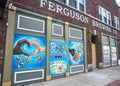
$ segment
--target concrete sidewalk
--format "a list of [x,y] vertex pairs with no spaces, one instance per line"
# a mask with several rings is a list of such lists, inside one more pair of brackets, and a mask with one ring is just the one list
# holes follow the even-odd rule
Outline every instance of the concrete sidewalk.
[[[42,82],[34,84],[26,85],[27,86],[104,86],[110,84],[110,83],[116,81],[116,79],[119,83],[120,79],[120,66],[114,66],[116,67],[112,67],[103,69],[95,69],[93,72],[83,73],[76,75],[68,77],[57,79],[56,79],[49,81]],[[120,84],[116,85],[114,86],[120,86]],[[109,85],[112,86],[114,85]]]

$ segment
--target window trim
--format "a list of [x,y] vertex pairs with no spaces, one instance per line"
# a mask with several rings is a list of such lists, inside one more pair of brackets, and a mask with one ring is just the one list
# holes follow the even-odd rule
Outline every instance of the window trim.
[[[101,20],[99,15],[99,19],[99,20],[108,25],[112,26],[112,25],[111,12],[110,12],[101,6],[99,4],[98,9],[99,12],[98,12],[100,16],[101,14],[101,18],[102,16]],[[104,11],[107,13],[105,14],[106,16],[103,15],[103,11]],[[107,20],[105,23],[104,18],[104,16]],[[110,24],[109,25],[109,21],[110,19]],[[110,18],[109,17],[110,15]]]
[[[119,17],[118,17],[114,15],[114,22],[115,26],[114,27],[118,30],[120,30],[120,21]],[[118,28],[117,26],[118,24]]]
[[[72,27],[69,27],[69,38],[81,39],[82,41],[82,30],[77,29]],[[80,31],[81,33],[81,38],[76,37],[72,36],[71,36],[70,32],[71,28],[73,30]]]
[[[76,6],[79,11],[84,12],[80,10],[80,5],[79,7],[80,1],[79,0],[75,0],[77,1],[77,5],[76,3],[77,6]],[[84,11],[86,14],[86,0],[84,0],[84,5],[83,3],[84,7]],[[81,4],[82,4],[82,3],[81,2]]]
[[[44,20],[40,20],[35,18],[33,18],[19,14],[18,16],[17,25],[17,29],[29,31],[34,32],[45,33],[45,21]],[[36,30],[32,30],[28,28],[24,28],[20,27],[20,17],[21,17],[29,19],[40,22],[44,23],[43,24],[43,30],[41,31]],[[33,29],[34,29],[34,28],[33,27]]]
[[[52,35],[57,36],[61,36],[62,38],[63,34],[63,25],[55,23],[52,23]],[[62,27],[62,34],[61,35],[59,34],[54,33],[54,25],[56,25]]]
[[[70,7],[74,9],[76,9],[81,12],[86,13],[86,0],[84,0],[84,5],[83,3],[84,7],[84,11],[82,11],[79,9],[79,5],[80,1],[76,0],[75,0],[76,2],[76,8],[70,5],[69,4],[69,0],[66,0],[66,3],[63,4],[65,4]],[[62,3],[64,2],[62,2],[59,0],[58,1]],[[82,3],[81,2],[81,4],[82,4]]]

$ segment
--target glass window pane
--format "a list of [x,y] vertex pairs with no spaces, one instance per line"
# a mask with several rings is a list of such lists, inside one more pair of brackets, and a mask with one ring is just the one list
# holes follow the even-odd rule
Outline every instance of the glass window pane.
[[113,38],[111,38],[110,44],[113,46],[117,45],[116,44],[116,40]]
[[84,5],[80,3],[79,6],[80,11],[84,12]]
[[109,37],[107,36],[103,36],[102,42],[103,40],[103,45],[109,45]]
[[64,3],[66,3],[66,0],[58,0]]
[[76,8],[76,0],[69,0],[69,5],[75,8]]
[[84,4],[84,0],[79,0],[79,3]]

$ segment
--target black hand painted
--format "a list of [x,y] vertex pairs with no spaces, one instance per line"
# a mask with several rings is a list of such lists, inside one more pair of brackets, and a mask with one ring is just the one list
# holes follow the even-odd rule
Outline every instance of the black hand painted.
[[23,44],[28,44],[26,45],[30,46],[30,43],[25,39],[23,39],[19,41],[18,42],[13,50],[13,54],[19,54],[17,55],[22,54],[23,54],[27,56],[28,56],[30,55],[22,51],[22,48],[21,48]]

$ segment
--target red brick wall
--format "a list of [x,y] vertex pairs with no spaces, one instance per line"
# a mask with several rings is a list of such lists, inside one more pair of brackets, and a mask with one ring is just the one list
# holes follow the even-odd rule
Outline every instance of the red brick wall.
[[118,12],[120,12],[117,10],[119,10],[117,5],[115,1],[116,0],[86,0],[87,5],[86,6],[88,7],[85,7],[89,9],[87,9],[87,13],[97,18],[99,18],[99,16],[98,12],[99,12],[98,8],[99,4],[101,6],[110,12],[111,12],[111,17],[113,25],[112,23],[113,26],[114,24],[114,15],[119,16],[120,16]]
[[[6,14],[7,16],[7,12],[5,10],[3,14],[5,14],[1,17],[3,18],[0,18],[0,74],[2,71],[3,57],[4,51],[5,41],[6,27],[6,23],[7,19],[6,21],[7,17]],[[1,9],[0,11],[2,11]]]
[[[92,25],[91,23],[93,22],[89,22],[89,24],[82,23],[81,21],[77,21],[76,19],[73,19],[69,17],[67,17],[63,15],[59,14],[55,12],[49,11],[46,5],[44,8],[41,8],[40,5],[40,0],[10,0],[11,4],[12,2],[13,4],[14,5],[21,8],[33,11],[47,16],[50,16],[57,19],[64,21],[70,22],[70,23],[85,27],[87,28],[87,49],[88,63],[91,64],[92,62],[91,41],[91,35],[94,34],[94,30],[96,30],[97,33],[96,34],[98,37],[98,58],[99,62],[102,62],[102,48],[101,37],[101,33],[104,33],[112,36],[116,36],[117,37],[120,33],[120,31],[116,31],[118,32],[118,35],[102,30],[95,27],[91,26]],[[86,6],[87,10],[87,14],[90,14],[95,17],[98,18],[98,5],[99,5],[103,7],[109,11],[111,12],[112,16],[112,21],[113,19],[113,15],[116,15],[117,17],[118,13],[118,9],[117,5],[116,5],[114,0],[86,0],[87,8]],[[72,10],[75,10],[73,9],[71,8],[54,0],[48,0],[53,2],[54,2],[54,3],[62,5],[62,7],[64,7],[68,8]],[[89,18],[90,21],[94,19],[92,18],[87,15],[84,16],[90,17]],[[80,14],[80,12],[76,10],[74,11],[79,12]],[[111,26],[105,25],[109,27]],[[100,22],[103,24],[105,23]],[[85,14],[81,13],[83,15]],[[112,27],[111,27],[111,28],[115,29]]]

